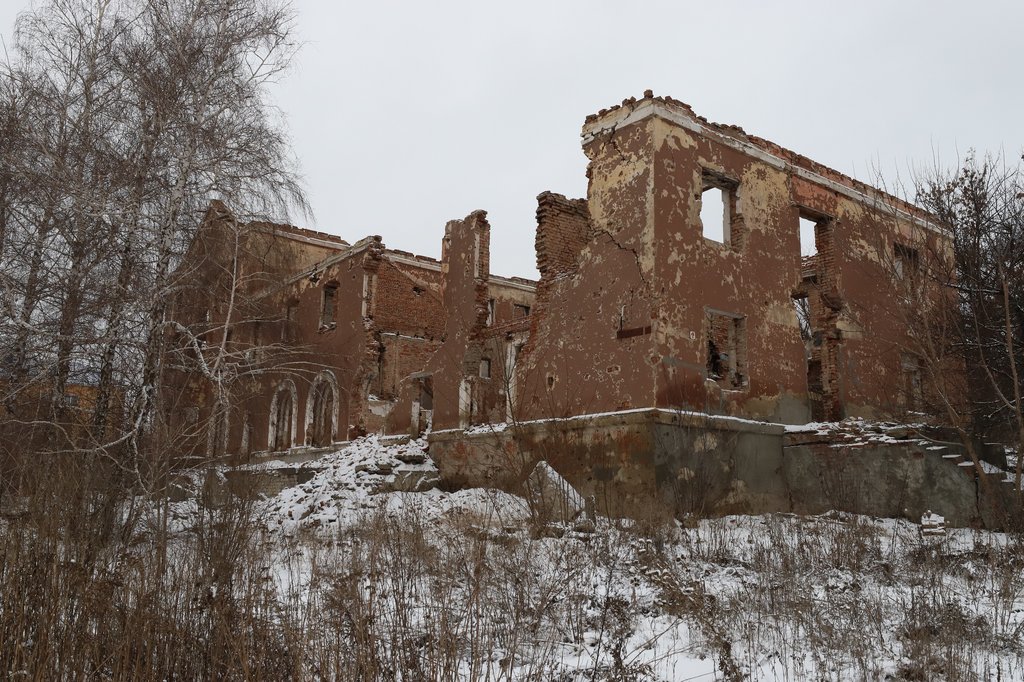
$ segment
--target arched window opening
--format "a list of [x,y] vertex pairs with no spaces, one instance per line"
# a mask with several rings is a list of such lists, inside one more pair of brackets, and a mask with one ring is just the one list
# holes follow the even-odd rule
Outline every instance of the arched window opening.
[[316,447],[324,447],[333,443],[337,432],[338,394],[337,382],[332,372],[323,371],[314,379],[307,403],[306,444]]
[[286,450],[292,447],[296,415],[295,411],[296,399],[296,392],[295,385],[291,380],[287,380],[279,386],[271,402],[268,448],[272,451],[279,451]]

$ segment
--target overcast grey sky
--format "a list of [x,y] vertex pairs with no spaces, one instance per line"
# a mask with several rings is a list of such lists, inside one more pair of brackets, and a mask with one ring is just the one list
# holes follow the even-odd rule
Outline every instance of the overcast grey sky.
[[[295,0],[298,37],[306,43],[289,78],[278,90],[316,216],[315,228],[353,240],[380,233],[388,246],[438,257],[444,222],[486,208],[492,227],[491,268],[496,274],[534,276],[535,195],[546,189],[581,198],[586,193],[585,160],[578,141],[584,116],[648,89],[682,100],[713,121],[735,124],[865,181],[873,181],[876,167],[889,178],[938,155],[949,164],[971,147],[1019,156],[1024,144],[1024,91],[1022,87],[1024,4],[1021,0],[798,2],[606,2],[602,0],[530,2],[346,2]],[[22,0],[0,0],[5,40]]]

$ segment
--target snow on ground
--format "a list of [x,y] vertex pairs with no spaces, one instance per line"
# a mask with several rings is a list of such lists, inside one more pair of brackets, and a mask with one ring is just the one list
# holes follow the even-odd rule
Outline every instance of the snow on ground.
[[528,513],[523,499],[497,491],[476,489],[447,493],[426,486],[437,482],[437,469],[427,454],[425,439],[395,444],[385,444],[376,436],[369,436],[352,442],[342,449],[299,467],[317,471],[310,481],[286,489],[263,504],[262,515],[267,525],[291,532],[303,528],[338,528],[358,522],[361,515],[378,509],[392,514],[415,508],[422,518],[431,520],[446,515],[470,513],[521,526]]
[[[307,481],[262,502],[261,518],[281,544],[268,554],[268,570],[282,594],[313,606],[342,601],[347,619],[365,609],[377,655],[437,672],[447,660],[454,680],[706,680],[727,679],[786,680],[855,679],[1024,680],[1024,550],[1020,538],[988,532],[949,528],[945,537],[924,537],[915,523],[834,513],[813,517],[789,515],[736,516],[649,525],[598,518],[593,534],[535,523],[524,499],[496,490],[395,490],[417,474],[426,482],[436,473],[421,441],[392,446],[370,436],[309,465],[318,472]],[[355,584],[334,601],[323,598],[324,585]],[[451,663],[429,642],[455,641]],[[423,642],[411,655],[404,642]]]
[[[984,460],[980,460],[978,463],[984,473],[989,474],[1000,474],[1004,473],[1004,470]],[[959,467],[973,467],[974,463],[970,461],[966,461],[958,464]]]
[[[795,435],[805,434],[819,436],[830,439],[835,447],[853,447],[870,444],[874,445],[904,443],[915,439],[915,434],[927,427],[923,424],[901,424],[871,421],[859,418],[848,418],[838,422],[814,422],[796,425],[785,425],[785,433]],[[935,450],[942,449],[943,445],[935,445],[924,439],[916,440],[919,444]]]
[[[1018,464],[1018,458],[1019,456],[1016,451],[1012,449],[1008,449],[1006,458],[1007,462],[1007,474],[1004,481],[1011,484],[1016,484],[1016,468]],[[1024,479],[1022,479],[1020,485],[1022,490],[1024,490]]]

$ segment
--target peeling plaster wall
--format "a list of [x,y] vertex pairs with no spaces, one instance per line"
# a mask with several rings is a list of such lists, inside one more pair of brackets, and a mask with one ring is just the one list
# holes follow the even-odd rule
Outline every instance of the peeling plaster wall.
[[[640,125],[607,134],[584,148],[591,161],[589,168],[588,220],[583,231],[583,212],[570,205],[558,206],[543,194],[538,212],[538,266],[542,274],[538,289],[538,312],[527,347],[521,382],[521,418],[540,418],[653,405],[655,390],[654,343],[651,328],[654,310],[648,282],[652,279],[654,266],[653,229],[650,212],[653,177],[653,146],[648,126]],[[575,214],[577,230],[571,230],[560,224]],[[557,250],[559,241],[566,242],[564,251]]]
[[[657,149],[654,210],[657,289],[653,305],[657,309],[658,405],[797,422],[806,421],[804,352],[791,299],[793,288],[799,283],[800,249],[798,227],[790,222],[793,211],[786,174],[659,119],[654,119],[654,142]],[[739,316],[745,320],[746,386],[729,391],[706,379],[708,323],[708,308]],[[735,238],[729,245],[702,236],[700,217],[701,181],[704,170],[735,180],[740,208],[732,227]]]
[[[586,238],[562,251],[550,245],[560,235],[552,226],[550,202],[544,194],[538,216],[538,315],[532,327],[522,385],[525,419],[648,406],[680,408],[793,423],[822,418],[892,413],[907,327],[893,312],[892,254],[895,242],[921,243],[941,252],[949,240],[920,210],[736,127],[708,123],[679,101],[647,95],[587,118],[583,148],[589,158]],[[709,378],[709,336],[715,316],[736,319],[738,344],[730,356],[742,358],[742,381],[731,384]],[[709,180],[728,189],[728,229],[732,236],[721,243],[701,234],[702,192]],[[820,373],[811,373],[792,298],[806,294],[814,314],[813,362],[820,364]],[[809,267],[800,254],[799,220],[802,214],[822,221],[818,252]],[[583,211],[563,202],[560,215]]]

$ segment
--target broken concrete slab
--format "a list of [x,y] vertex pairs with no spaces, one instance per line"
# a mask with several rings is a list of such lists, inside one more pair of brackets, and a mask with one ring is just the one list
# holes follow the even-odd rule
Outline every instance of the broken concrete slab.
[[539,461],[527,478],[526,485],[528,499],[536,518],[547,523],[571,523],[584,514],[586,507],[585,500],[567,480],[556,472],[546,461]]

